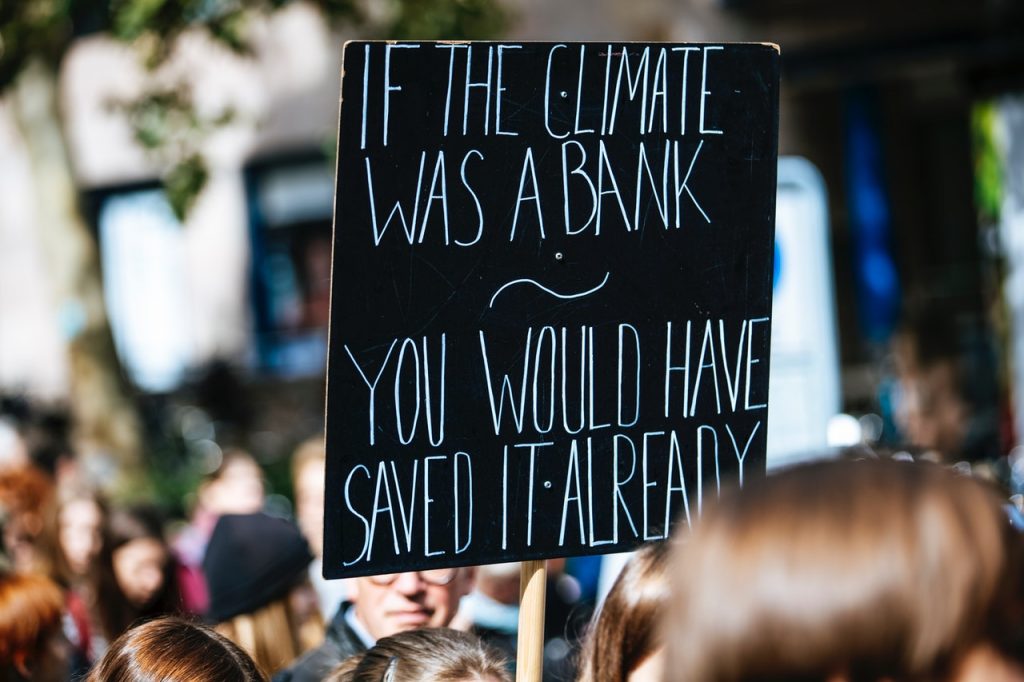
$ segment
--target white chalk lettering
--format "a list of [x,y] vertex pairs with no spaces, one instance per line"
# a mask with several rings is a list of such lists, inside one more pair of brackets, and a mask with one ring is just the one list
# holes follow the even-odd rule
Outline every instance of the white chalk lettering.
[[368,552],[371,539],[370,532],[370,524],[367,518],[361,514],[352,506],[352,502],[350,490],[352,479],[358,470],[362,470],[368,479],[373,479],[367,467],[361,464],[356,466],[351,470],[346,478],[344,486],[344,495],[346,507],[352,515],[356,516],[363,526],[364,541],[359,554],[356,558],[350,561],[343,561],[343,565],[347,567],[353,565],[363,559]]
[[375,444],[375,433],[376,429],[375,418],[375,390],[390,356],[397,341],[397,339],[391,342],[389,349],[373,382],[371,383],[355,358],[347,345],[343,345],[344,350],[357,370],[357,371],[370,391],[368,405],[369,403],[369,443],[371,446]]
[[393,92],[397,92],[403,89],[399,86],[393,86],[391,83],[391,52],[395,49],[415,49],[419,47],[418,45],[388,43],[385,48],[384,88],[383,109],[383,146],[387,147],[388,141],[390,106],[391,96]]
[[649,517],[649,490],[657,487],[657,480],[650,479],[648,475],[649,468],[648,463],[649,443],[649,439],[653,437],[666,435],[664,431],[656,431],[654,432],[645,432],[642,437],[642,453],[641,457],[642,465],[642,477],[643,487],[642,494],[643,526],[644,532],[643,537],[644,541],[657,540],[667,536],[667,526],[664,534],[652,534],[648,531],[651,527]]
[[[454,492],[454,534],[455,554],[463,553],[470,545],[472,541],[473,515],[473,487],[472,462],[468,453],[459,451],[455,453],[453,458],[454,480],[453,488]],[[467,486],[469,491],[468,500],[468,510],[466,514],[467,523],[465,543],[460,545],[460,488],[460,461],[463,461],[467,480]]]
[[706,99],[711,93],[708,89],[708,73],[709,51],[720,51],[724,49],[722,46],[709,46],[703,48],[701,95],[700,104],[700,134],[723,134],[723,130],[709,129],[705,127]]
[[429,456],[424,458],[423,475],[424,488],[423,489],[423,503],[424,511],[423,515],[424,543],[424,556],[428,557],[441,555],[446,553],[445,550],[438,550],[432,551],[430,548],[430,506],[435,500],[431,495],[429,479],[430,471],[430,465],[432,461],[444,461],[448,458],[445,456]]
[[755,325],[770,322],[768,317],[750,319],[748,323],[746,378],[745,403],[745,410],[762,409],[767,407],[767,403],[753,404],[750,403],[751,396],[752,376],[752,366],[761,362],[760,358],[754,358],[752,352],[754,332]]
[[[532,148],[527,147],[524,157],[512,224],[509,238],[510,242],[514,240],[518,223],[522,202],[533,200],[535,204],[537,220],[541,239],[545,238],[545,232],[540,197],[540,186],[537,179]],[[524,195],[527,173],[529,169],[533,193],[529,195]]]
[[495,116],[495,135],[518,136],[518,132],[502,130],[501,126],[502,122],[501,117],[502,93],[507,89],[502,85],[503,79],[503,50],[520,49],[522,45],[498,45],[497,50],[497,78]]
[[734,435],[728,424],[726,426],[727,431],[732,443],[739,465],[739,474],[738,478],[740,487],[744,481],[744,462],[751,444],[762,422],[758,421],[752,430],[741,453]]
[[551,137],[558,139],[562,139],[569,136],[569,132],[559,134],[553,131],[551,127],[551,117],[552,113],[551,100],[552,83],[551,82],[551,75],[553,59],[555,51],[567,47],[564,43],[552,46],[548,54],[545,82],[544,99],[544,119],[545,129]]
[[580,479],[578,441],[574,439],[571,443],[569,461],[567,466],[563,500],[561,525],[558,543],[560,547],[565,546],[565,534],[570,503],[574,502],[577,509],[579,532],[579,544],[586,544],[584,525],[582,491]]

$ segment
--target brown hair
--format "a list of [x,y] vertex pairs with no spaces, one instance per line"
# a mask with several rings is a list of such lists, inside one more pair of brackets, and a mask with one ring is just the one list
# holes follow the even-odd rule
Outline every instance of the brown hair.
[[317,616],[306,623],[298,623],[289,604],[289,594],[263,606],[255,611],[237,615],[215,626],[216,630],[239,645],[251,655],[259,667],[268,675],[272,675],[286,666],[305,652],[320,644],[323,638],[324,629],[322,620]]
[[392,682],[461,682],[471,679],[511,682],[511,676],[504,658],[474,635],[446,628],[424,628],[403,632],[379,640],[374,647],[345,661],[327,678],[327,682],[381,682],[390,671]]
[[1006,654],[1020,654],[1022,543],[1007,521],[997,495],[983,483],[932,465],[878,460],[817,463],[798,467],[722,495],[719,504],[710,506],[674,559],[672,571],[673,604],[668,614],[666,681],[729,682],[842,679],[944,680],[971,649],[985,643]]
[[668,593],[667,567],[669,551],[666,542],[644,546],[630,560],[616,580],[591,624],[580,657],[578,681],[583,682],[611,682],[622,681],[661,645],[660,626]]
[[60,628],[63,605],[63,596],[58,586],[51,580],[41,575],[0,572],[0,675],[8,668],[30,666],[41,654],[47,637]]
[[[180,613],[182,607],[177,582],[176,563],[165,541],[160,518],[156,510],[149,507],[142,506],[124,510],[120,509],[112,511],[105,519],[102,543],[93,577],[95,606],[104,636],[109,640],[116,638],[139,620]],[[113,564],[113,555],[120,548],[137,539],[153,539],[162,544],[167,551],[163,574],[163,584],[158,594],[146,605],[140,608],[129,601],[119,586]]]
[[209,628],[174,617],[166,617],[147,622],[126,632],[115,640],[88,677],[89,682],[262,682],[267,679],[247,654],[234,643]]

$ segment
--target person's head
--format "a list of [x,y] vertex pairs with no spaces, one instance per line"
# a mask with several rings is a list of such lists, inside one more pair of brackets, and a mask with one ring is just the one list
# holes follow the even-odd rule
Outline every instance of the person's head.
[[519,594],[521,566],[520,562],[503,562],[505,563],[488,564],[477,567],[475,587],[477,592],[501,604],[510,605],[518,604],[520,596]]
[[96,573],[96,598],[104,635],[110,639],[117,637],[137,620],[177,612],[180,608],[173,558],[165,542],[161,518],[153,508],[136,507],[129,509],[116,509],[109,514],[106,520]]
[[167,617],[149,621],[126,632],[114,641],[89,675],[88,682],[150,682],[157,680],[172,682],[266,682],[266,677],[243,650],[227,638],[206,627],[174,617]]
[[54,486],[50,478],[37,467],[31,465],[0,471],[0,523],[2,534],[2,549],[16,571],[40,573],[53,577],[56,569],[57,545],[55,526]]
[[217,515],[222,514],[250,514],[260,511],[263,506],[265,493],[262,470],[257,462],[244,450],[236,449],[228,449],[223,454],[220,466],[207,477],[200,487],[199,495],[200,503],[205,510]]
[[[693,682],[748,682],[754,680],[953,680],[960,682],[980,673],[976,664],[1014,666],[1013,656],[1019,655],[1024,614],[1021,584],[1023,567],[1021,539],[1006,520],[998,497],[982,483],[933,465],[876,460],[827,462],[801,466],[722,494],[718,503],[707,508],[686,542],[679,545],[670,572],[673,595],[667,618],[665,680]],[[1000,679],[985,672],[980,679]]]
[[62,492],[58,497],[57,514],[57,535],[63,571],[67,574],[64,579],[72,580],[85,578],[98,557],[102,544],[103,527],[106,516],[106,506],[96,492],[87,489],[76,487]]
[[908,444],[919,447],[940,457],[945,461],[951,461],[962,456],[962,448],[968,432],[971,416],[970,407],[958,387],[960,370],[957,359],[941,357],[926,365],[922,365],[899,377],[899,400],[894,413],[894,418]]
[[669,593],[667,576],[668,546],[665,542],[646,546],[637,552],[624,567],[592,622],[580,657],[579,682],[637,682],[641,680],[660,680],[661,636],[661,623]]
[[328,682],[379,682],[386,679],[392,682],[511,682],[508,665],[501,655],[474,635],[446,628],[427,628],[402,632],[379,640],[374,647],[346,661],[328,678]]
[[61,628],[63,596],[58,586],[51,580],[41,575],[0,572],[0,680],[29,680],[33,682],[54,682],[66,680],[69,673],[70,650]]
[[374,638],[379,639],[404,631],[426,627],[446,627],[457,613],[460,601],[473,588],[476,567],[462,567],[380,575],[352,579],[349,584],[349,598],[354,605],[356,616]]
[[218,521],[209,542],[203,564],[210,597],[209,618],[218,624],[217,630],[238,644],[249,653],[264,672],[271,674],[285,666],[306,650],[318,644],[323,634],[323,625],[306,571],[313,557],[308,545],[298,528],[290,522],[261,513],[240,515],[224,515]]
[[977,321],[955,315],[926,297],[912,296],[902,321],[892,338],[891,345],[895,384],[892,396],[893,418],[906,445],[921,449],[930,457],[945,461],[986,459],[998,453],[999,414],[996,363],[987,335],[978,329]]
[[292,480],[294,492],[296,519],[315,555],[321,556],[322,550],[325,474],[325,462],[326,456],[323,437],[314,437],[303,442],[296,450],[292,459]]

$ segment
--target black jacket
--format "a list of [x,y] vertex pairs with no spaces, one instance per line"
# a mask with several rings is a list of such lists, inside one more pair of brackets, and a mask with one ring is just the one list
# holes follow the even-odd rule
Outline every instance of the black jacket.
[[341,605],[328,626],[324,642],[318,647],[308,652],[298,659],[288,668],[277,673],[272,682],[321,682],[336,667],[348,657],[365,651],[366,647],[354,630],[346,623],[345,614],[352,607],[352,603],[346,601]]

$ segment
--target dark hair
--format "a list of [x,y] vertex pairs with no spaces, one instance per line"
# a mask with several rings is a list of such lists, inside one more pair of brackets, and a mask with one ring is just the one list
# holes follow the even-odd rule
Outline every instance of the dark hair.
[[[105,520],[103,539],[93,581],[95,585],[95,606],[104,635],[109,641],[117,637],[138,621],[181,612],[181,602],[177,582],[175,561],[165,542],[160,516],[154,508],[142,506],[112,511]],[[131,542],[140,539],[152,539],[162,544],[167,550],[163,573],[163,583],[159,592],[149,603],[140,607],[131,603],[118,583],[113,564],[113,555],[117,550]]]
[[447,628],[423,628],[403,632],[379,640],[372,648],[345,661],[327,678],[327,682],[381,682],[390,671],[392,682],[460,682],[469,678],[492,678],[505,682],[512,682],[506,661],[498,652],[474,635]]
[[0,677],[13,666],[31,666],[42,653],[46,638],[60,628],[63,605],[63,597],[59,588],[53,581],[41,575],[11,573],[0,571]]
[[88,682],[264,682],[266,678],[247,654],[238,646],[225,637],[206,627],[174,617],[163,617],[140,625],[122,634],[110,647],[88,677]]
[[986,484],[934,465],[886,460],[819,462],[798,467],[724,493],[717,504],[705,507],[704,515],[674,559],[671,574],[673,601],[667,618],[665,680],[693,682],[748,682],[752,680],[892,679],[897,680],[944,679],[979,646],[989,647],[1010,661],[1019,660],[1024,609],[1022,540],[1009,524],[997,495]]
[[630,673],[655,651],[661,644],[661,622],[668,595],[667,565],[669,552],[667,543],[658,543],[644,546],[632,557],[616,580],[590,626],[580,657],[578,681],[583,682],[624,682]]

